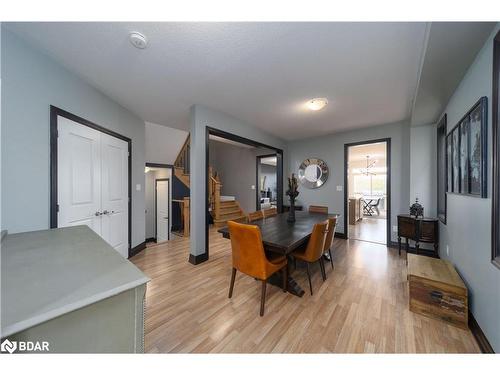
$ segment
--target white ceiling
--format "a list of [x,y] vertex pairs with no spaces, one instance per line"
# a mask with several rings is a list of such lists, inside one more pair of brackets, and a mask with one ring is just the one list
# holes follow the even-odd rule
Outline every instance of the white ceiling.
[[[337,131],[399,121],[409,118],[417,83],[418,74],[425,38],[426,23],[12,23],[9,28],[46,52],[55,59],[146,121],[186,130],[189,126],[189,107],[193,104],[201,104],[227,113],[284,139],[294,139],[325,134]],[[149,38],[149,47],[143,51],[133,48],[128,40],[128,33],[133,30],[144,33]],[[311,112],[305,109],[304,102],[312,97],[327,97],[330,103],[323,111]]]
[[378,167],[384,166],[386,163],[386,143],[382,142],[378,143],[374,143],[363,145],[353,146],[349,147],[349,166],[357,168],[366,167],[366,159],[368,155],[370,158],[370,162],[375,161]]
[[437,122],[449,99],[491,32],[495,26],[495,22],[438,22],[430,24],[428,41],[420,77],[418,91],[415,101],[411,121],[413,126],[432,124]]
[[276,166],[277,164],[277,157],[275,156],[271,156],[269,157],[265,157],[260,159],[260,163],[272,166]]

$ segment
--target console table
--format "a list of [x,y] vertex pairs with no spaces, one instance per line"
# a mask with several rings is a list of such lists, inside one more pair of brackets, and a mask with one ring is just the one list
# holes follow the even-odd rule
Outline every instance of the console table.
[[418,255],[420,248],[420,243],[432,243],[434,246],[433,256],[439,257],[439,253],[438,249],[439,243],[439,230],[438,219],[428,217],[418,218],[408,215],[398,215],[398,238],[399,254],[401,254],[401,239],[403,236],[406,240],[406,251],[409,252],[409,240],[415,241],[415,250]]

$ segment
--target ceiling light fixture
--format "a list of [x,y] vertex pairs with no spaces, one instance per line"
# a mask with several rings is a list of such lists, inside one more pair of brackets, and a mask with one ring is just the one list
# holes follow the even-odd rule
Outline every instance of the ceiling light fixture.
[[310,110],[314,111],[318,111],[322,109],[328,104],[328,100],[325,98],[315,98],[313,99],[312,99],[307,102],[307,106]]
[[144,49],[147,47],[148,41],[146,37],[142,34],[138,32],[131,32],[129,35],[129,39],[132,45],[137,48],[140,49]]

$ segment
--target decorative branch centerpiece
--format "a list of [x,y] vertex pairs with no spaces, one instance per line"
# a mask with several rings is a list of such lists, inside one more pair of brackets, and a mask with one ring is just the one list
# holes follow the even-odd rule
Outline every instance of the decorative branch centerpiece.
[[297,179],[293,173],[292,173],[291,177],[288,178],[288,190],[286,191],[286,195],[288,195],[290,202],[290,208],[289,213],[287,218],[287,222],[293,223],[296,219],[295,218],[295,200],[298,195],[299,195],[298,188],[298,183]]

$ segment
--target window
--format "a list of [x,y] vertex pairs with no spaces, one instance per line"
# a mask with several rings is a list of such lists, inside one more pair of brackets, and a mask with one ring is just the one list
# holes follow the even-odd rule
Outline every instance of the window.
[[500,83],[500,32],[494,37],[493,56],[493,78],[492,109],[493,145],[493,162],[492,160],[493,169],[492,218],[492,262],[500,269],[500,182],[500,128],[499,119]]
[[382,174],[372,175],[367,176],[363,174],[354,174],[353,179],[354,193],[359,194],[374,196],[382,196],[386,194],[386,173]]
[[438,219],[446,225],[447,198],[446,194],[447,188],[447,162],[446,157],[447,153],[446,144],[447,122],[447,116],[445,114],[438,124],[437,129],[437,201]]

